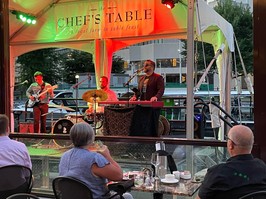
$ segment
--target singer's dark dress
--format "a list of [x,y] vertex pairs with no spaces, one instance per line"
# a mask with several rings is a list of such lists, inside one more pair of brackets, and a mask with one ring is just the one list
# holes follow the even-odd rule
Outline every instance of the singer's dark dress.
[[[160,114],[160,109],[158,108],[136,106],[133,116],[130,131],[130,135],[133,136],[150,136],[157,137],[158,135],[158,122]],[[163,76],[159,75],[160,74],[153,73],[152,75],[148,77],[144,76],[140,78],[138,87],[140,92],[140,99],[141,101],[145,100],[149,101],[152,97],[156,96],[157,97],[157,101],[161,101],[165,89]],[[146,79],[146,88],[144,88],[144,83]]]

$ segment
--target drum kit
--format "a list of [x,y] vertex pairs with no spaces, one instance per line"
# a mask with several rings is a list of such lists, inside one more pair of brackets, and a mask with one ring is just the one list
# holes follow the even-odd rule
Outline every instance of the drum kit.
[[[86,122],[91,123],[96,133],[96,129],[101,128],[102,126],[103,118],[103,114],[102,112],[100,113],[96,111],[97,103],[101,101],[105,101],[108,98],[107,93],[101,90],[89,90],[82,95],[82,98],[84,101],[92,103],[93,107],[93,112],[85,112],[85,115],[75,114],[68,114],[67,113],[66,118],[60,119],[55,122],[52,127],[52,133],[55,134],[69,134],[69,132],[72,126],[76,123],[87,121]],[[48,106],[69,111],[73,111],[74,112],[75,110],[69,107],[58,105],[52,104]],[[99,127],[99,124],[96,123],[101,123]]]
[[103,121],[103,114],[98,112],[97,111],[97,104],[98,102],[107,100],[108,96],[107,93],[102,90],[91,90],[86,92],[82,95],[82,99],[87,102],[92,103],[93,107],[93,113],[89,113],[87,114],[87,118],[92,118],[93,116],[93,126],[96,134],[96,129],[101,127],[102,125],[99,127],[96,126],[98,121]]

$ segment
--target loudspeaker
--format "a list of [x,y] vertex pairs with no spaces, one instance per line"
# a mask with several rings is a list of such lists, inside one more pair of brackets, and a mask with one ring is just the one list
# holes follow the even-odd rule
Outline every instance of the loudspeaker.
[[20,122],[19,127],[19,132],[22,133],[34,133],[34,127],[33,123],[29,122]]

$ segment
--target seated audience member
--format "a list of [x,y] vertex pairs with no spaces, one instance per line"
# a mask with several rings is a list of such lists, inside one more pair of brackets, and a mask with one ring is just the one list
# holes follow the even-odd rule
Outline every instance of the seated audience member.
[[0,167],[2,167],[12,165],[20,165],[25,166],[31,169],[32,169],[32,165],[30,157],[27,149],[24,143],[9,139],[9,129],[8,131],[9,120],[7,116],[3,114],[0,114]]
[[226,162],[214,166],[208,169],[207,173],[201,186],[198,193],[198,199],[210,199],[225,198],[236,199],[246,194],[256,191],[265,190],[266,186],[266,167],[265,163],[261,160],[253,157],[251,151],[253,146],[254,140],[253,132],[247,126],[241,125],[236,125],[229,130],[227,138],[227,149],[229,153],[230,157]]
[[[62,155],[59,165],[59,176],[65,176],[72,177],[80,180],[84,182],[90,189],[93,193],[93,199],[105,199],[110,197],[111,195],[106,185],[108,181],[118,181],[122,180],[123,176],[122,170],[118,163],[113,160],[107,147],[104,144],[98,152],[94,152],[91,148],[95,137],[93,129],[90,125],[84,122],[74,124],[70,130],[70,137],[73,143],[74,147]],[[133,198],[130,193],[126,193],[122,196],[126,199],[131,199]],[[120,198],[119,196],[114,198]]]

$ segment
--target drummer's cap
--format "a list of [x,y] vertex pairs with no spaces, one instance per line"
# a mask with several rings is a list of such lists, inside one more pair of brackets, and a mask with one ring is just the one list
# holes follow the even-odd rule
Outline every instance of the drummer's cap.
[[37,70],[34,74],[34,77],[39,76],[43,76],[42,72],[38,71]]

